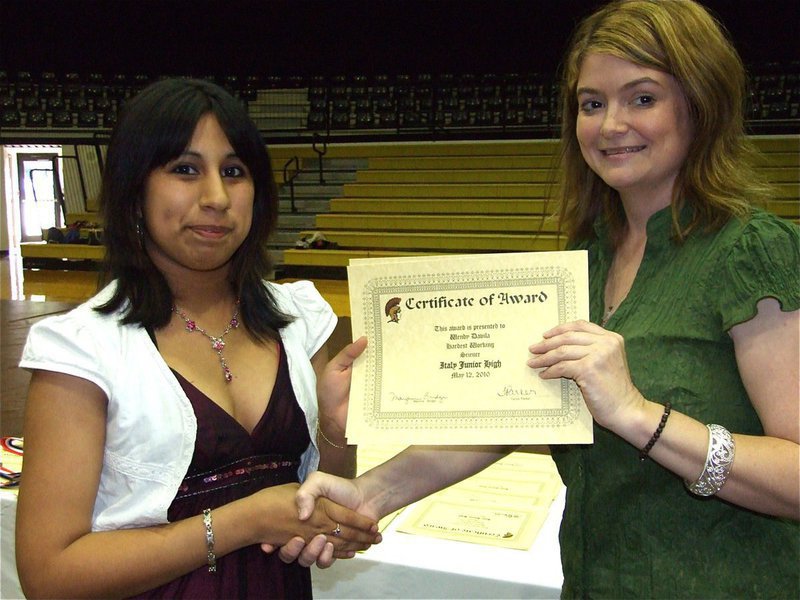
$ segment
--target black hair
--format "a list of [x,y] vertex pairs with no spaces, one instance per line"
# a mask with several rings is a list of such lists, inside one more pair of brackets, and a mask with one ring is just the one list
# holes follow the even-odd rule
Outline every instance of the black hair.
[[268,152],[257,128],[250,118],[244,105],[219,86],[205,80],[166,78],[150,85],[125,104],[109,143],[101,188],[101,208],[103,219],[106,256],[102,281],[117,281],[113,296],[96,310],[107,315],[121,309],[123,323],[134,323],[156,329],[164,326],[170,321],[174,298],[166,279],[156,267],[145,250],[142,237],[145,233],[142,215],[146,182],[150,174],[185,152],[199,120],[207,114],[214,115],[238,156],[248,168],[254,182],[254,195],[252,223],[249,233],[231,258],[229,280],[232,290],[241,301],[240,318],[248,332],[258,339],[275,339],[279,329],[292,320],[280,311],[264,282],[273,272],[266,243],[276,224],[278,213],[278,196]]

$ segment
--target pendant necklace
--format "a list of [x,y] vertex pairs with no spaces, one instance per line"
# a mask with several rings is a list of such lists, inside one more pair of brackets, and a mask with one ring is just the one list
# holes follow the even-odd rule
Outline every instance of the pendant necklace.
[[614,260],[608,270],[604,293],[604,307],[605,305],[604,313],[601,319],[600,325],[604,328],[612,314],[615,312],[615,306],[607,302],[609,297],[613,298],[614,278]]
[[605,327],[605,326],[615,310],[615,307],[609,305],[606,309],[602,317],[601,322],[601,326]]
[[172,306],[172,311],[176,313],[185,323],[185,330],[189,332],[199,332],[211,341],[211,346],[218,356],[226,382],[229,382],[234,378],[227,364],[223,354],[225,346],[224,337],[232,330],[238,328],[239,324],[238,318],[240,301],[237,299],[235,305],[235,309],[234,313],[222,334],[218,337],[212,336],[204,329],[196,324],[196,322],[188,317],[184,311],[176,306]]

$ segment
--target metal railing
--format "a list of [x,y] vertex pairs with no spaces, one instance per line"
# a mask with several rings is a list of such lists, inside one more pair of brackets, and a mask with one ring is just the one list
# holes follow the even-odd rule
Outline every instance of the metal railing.
[[[290,189],[290,200],[291,212],[293,213],[297,212],[295,197],[294,181],[301,171],[300,162],[298,156],[293,156],[284,164],[283,171],[283,180],[284,184],[288,184]],[[295,169],[290,174],[289,167],[293,164],[295,165]]]

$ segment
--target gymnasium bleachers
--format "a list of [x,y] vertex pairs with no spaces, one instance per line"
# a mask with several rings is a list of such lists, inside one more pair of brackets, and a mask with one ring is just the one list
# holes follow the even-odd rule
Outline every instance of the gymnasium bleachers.
[[[329,147],[323,162],[323,182],[319,181],[318,156],[307,146],[275,146],[272,150],[273,165],[281,190],[279,227],[270,245],[279,276],[292,278],[303,277],[343,278],[349,258],[422,254],[559,250],[564,244],[553,215],[556,209],[552,200],[558,185],[555,164],[556,140],[508,141],[491,141],[342,144]],[[763,157],[762,171],[778,192],[766,207],[780,216],[800,222],[800,136],[754,136]],[[62,268],[66,257],[74,265],[103,258],[103,246],[31,243],[22,245],[22,254],[29,266]],[[321,248],[298,248],[298,241],[316,235],[326,242]],[[71,219],[89,221],[98,219],[91,213],[74,213]],[[295,174],[282,168],[288,163],[295,164],[300,176],[288,182]]]
[[762,160],[760,167],[765,178],[772,183],[777,193],[767,204],[766,209],[780,216],[800,224],[800,136],[794,135],[785,136],[758,136],[753,139],[761,152]]
[[[302,232],[305,237],[318,233],[337,247],[314,249],[290,249],[283,252],[283,274],[288,277],[313,277],[343,278],[350,258],[423,254],[527,251],[562,249],[565,241],[559,234],[553,199],[557,189],[556,140],[523,141],[451,143],[367,144],[339,150],[368,159],[368,167],[357,172],[355,182],[344,185],[343,196],[330,200],[330,212],[316,216],[316,229]],[[800,222],[800,136],[757,136],[753,138],[763,157],[760,167],[766,179],[774,185],[776,194],[766,208],[785,218]]]

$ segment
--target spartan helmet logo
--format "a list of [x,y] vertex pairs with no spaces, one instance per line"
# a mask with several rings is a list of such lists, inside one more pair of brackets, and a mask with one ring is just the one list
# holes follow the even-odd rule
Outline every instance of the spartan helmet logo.
[[399,297],[393,297],[386,303],[385,308],[385,313],[389,318],[389,322],[399,322],[400,318],[401,306],[400,308],[401,300]]

